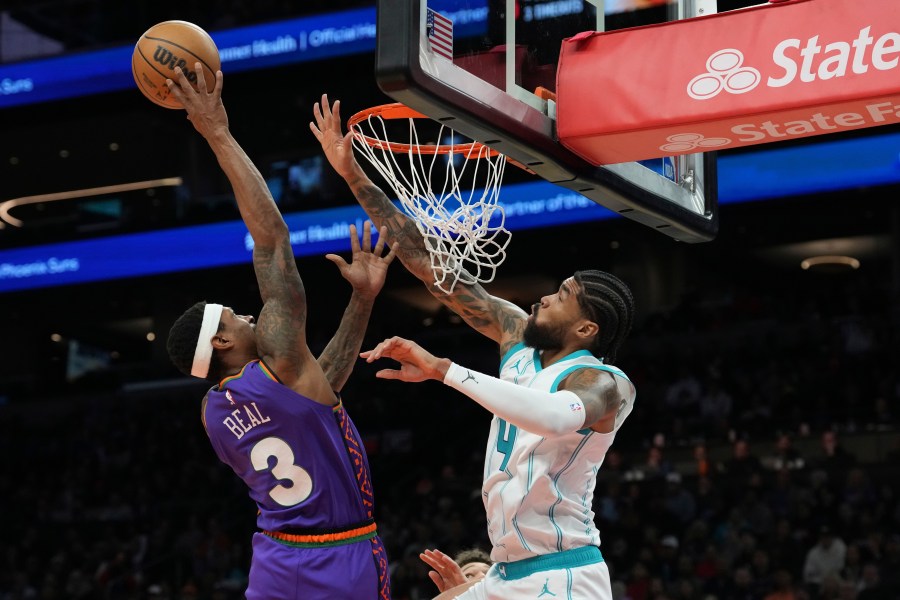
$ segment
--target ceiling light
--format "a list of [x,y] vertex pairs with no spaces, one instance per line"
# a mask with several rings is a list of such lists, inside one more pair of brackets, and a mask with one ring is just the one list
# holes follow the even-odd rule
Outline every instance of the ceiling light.
[[860,265],[859,260],[853,257],[842,255],[820,255],[806,258],[800,262],[801,269],[808,270],[822,267],[831,270],[858,269]]

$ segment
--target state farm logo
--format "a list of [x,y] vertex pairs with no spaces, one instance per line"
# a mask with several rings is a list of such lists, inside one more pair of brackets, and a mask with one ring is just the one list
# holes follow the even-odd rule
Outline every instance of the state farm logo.
[[760,72],[755,68],[743,66],[744,58],[743,53],[736,49],[723,49],[712,54],[706,61],[707,72],[694,77],[687,86],[687,92],[693,99],[702,100],[714,97],[724,90],[732,94],[740,94],[748,92],[755,88],[761,80]]
[[[780,41],[772,51],[772,68],[765,84],[770,88],[781,88],[797,82],[810,83],[818,81],[839,80],[848,75],[861,75],[896,69],[900,63],[900,32],[889,31],[876,38],[872,33],[872,25],[860,29],[854,39],[822,42],[817,34],[805,40],[791,38]],[[694,76],[687,85],[687,92],[690,97],[699,100],[705,100],[718,96],[723,90],[732,94],[743,94],[755,89],[762,80],[759,70],[744,65],[744,54],[735,48],[726,48],[713,53],[706,61],[707,72]]]
[[732,143],[731,139],[723,137],[710,137],[708,138],[701,134],[695,133],[685,133],[673,135],[667,137],[667,143],[660,146],[660,150],[669,153],[680,153],[696,151],[723,146]]

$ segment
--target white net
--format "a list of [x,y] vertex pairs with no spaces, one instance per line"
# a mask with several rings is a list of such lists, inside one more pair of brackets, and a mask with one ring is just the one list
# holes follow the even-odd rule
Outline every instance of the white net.
[[494,279],[497,267],[504,261],[511,233],[505,228],[505,211],[498,201],[506,161],[505,157],[480,144],[453,144],[456,134],[441,124],[435,139],[451,141],[439,147],[434,144],[420,144],[414,118],[404,118],[399,121],[408,121],[408,142],[398,142],[394,129],[389,135],[385,117],[370,115],[352,126],[354,145],[389,183],[405,211],[417,224],[430,254],[436,288],[451,294],[458,280],[468,284],[489,282]]

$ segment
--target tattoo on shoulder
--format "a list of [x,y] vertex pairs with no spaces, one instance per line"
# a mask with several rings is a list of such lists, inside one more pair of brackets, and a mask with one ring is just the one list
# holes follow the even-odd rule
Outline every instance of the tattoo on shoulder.
[[612,374],[602,370],[593,368],[582,368],[569,375],[565,380],[563,389],[576,393],[584,400],[589,400],[595,402],[601,407],[603,412],[609,409],[618,407],[621,399],[615,379]]

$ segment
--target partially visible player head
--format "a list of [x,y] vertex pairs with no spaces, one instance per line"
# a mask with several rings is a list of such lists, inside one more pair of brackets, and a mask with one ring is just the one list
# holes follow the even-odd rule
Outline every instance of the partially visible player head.
[[583,270],[566,279],[555,294],[543,297],[540,302],[534,305],[523,335],[526,344],[541,350],[558,350],[570,343],[580,346],[609,363],[614,362],[619,347],[630,331],[633,322],[634,304],[631,292],[627,285],[612,274],[597,270]]
[[231,308],[201,301],[188,308],[175,322],[169,332],[167,347],[170,359],[182,373],[216,382],[239,369],[248,362],[258,357],[255,329],[255,320],[252,316],[236,315]]
[[464,576],[470,581],[483,579],[493,563],[488,553],[478,548],[474,548],[462,551],[454,558],[455,562],[459,565]]

